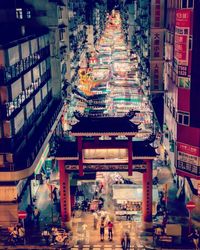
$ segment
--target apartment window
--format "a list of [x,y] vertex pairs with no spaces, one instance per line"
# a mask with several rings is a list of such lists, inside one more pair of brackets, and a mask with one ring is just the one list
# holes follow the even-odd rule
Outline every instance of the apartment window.
[[27,9],[26,14],[27,19],[31,19],[31,12],[32,11],[28,10]]
[[192,50],[192,36],[190,36],[189,39],[189,49]]
[[61,19],[62,19],[62,15],[63,17],[62,12],[62,8],[59,8],[58,13],[58,18]]
[[182,8],[193,8],[194,0],[182,0]]
[[21,8],[17,8],[16,11],[16,18],[19,19],[23,19],[23,12]]
[[175,107],[173,107],[172,114],[175,119],[176,112],[175,111]]
[[182,8],[187,8],[187,0],[182,0]]
[[188,8],[192,8],[193,6],[193,4],[194,0],[188,0]]
[[189,113],[187,113],[179,112],[178,115],[178,120],[177,120],[179,124],[186,125],[184,126],[189,126]]
[[60,29],[59,31],[59,35],[60,41],[63,41],[64,40],[64,36],[65,30],[64,29]]

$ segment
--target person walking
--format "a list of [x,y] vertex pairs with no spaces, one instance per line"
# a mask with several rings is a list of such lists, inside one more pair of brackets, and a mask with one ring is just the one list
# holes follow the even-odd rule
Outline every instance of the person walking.
[[35,207],[33,213],[34,217],[34,221],[38,226],[39,222],[40,212],[37,207]]
[[112,241],[113,235],[113,223],[110,221],[109,220],[107,227],[108,225],[108,240],[111,241]]
[[127,232],[126,231],[125,238],[125,243],[126,241],[125,246],[125,250],[130,250],[131,241],[130,236],[131,235]]
[[196,229],[189,235],[187,236],[190,237],[191,237],[193,241],[195,248],[195,250],[199,250],[199,246],[198,248],[199,242],[199,237],[200,237],[199,233],[197,229]]
[[97,212],[94,212],[93,215],[94,216],[93,223],[94,230],[98,229],[97,228],[98,219],[98,215]]
[[42,235],[45,240],[46,245],[49,245],[50,233],[47,228],[47,226],[42,233]]
[[104,241],[105,227],[104,223],[105,222],[101,221],[100,228],[100,240],[103,241]]
[[14,244],[15,245],[16,245],[19,239],[18,231],[17,226],[13,227],[10,227],[9,230],[10,233],[9,238],[10,243]]
[[19,240],[21,243],[25,243],[25,228],[20,224],[18,224],[17,227],[18,234]]
[[125,238],[125,234],[123,233],[121,237],[121,246],[123,250],[126,250],[126,245]]
[[28,221],[32,221],[33,209],[31,205],[29,204],[26,209],[27,215],[27,219]]
[[168,216],[167,211],[164,211],[163,215],[163,219],[162,224],[165,229],[168,219]]
[[57,194],[57,190],[59,190],[55,187],[52,192],[53,196],[53,202],[56,203],[58,199]]

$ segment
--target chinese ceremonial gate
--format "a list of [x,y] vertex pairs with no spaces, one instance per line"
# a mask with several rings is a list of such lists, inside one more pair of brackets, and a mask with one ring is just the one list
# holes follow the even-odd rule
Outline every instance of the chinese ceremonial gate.
[[[79,122],[72,127],[71,134],[76,137],[76,141],[68,141],[62,140],[59,147],[55,158],[58,161],[60,173],[60,188],[61,214],[62,224],[66,224],[70,222],[71,216],[71,205],[73,198],[70,193],[70,173],[78,172],[80,177],[85,173],[101,171],[127,171],[130,177],[134,171],[140,171],[143,175],[143,187],[142,216],[144,222],[152,222],[152,162],[156,155],[155,149],[150,144],[155,138],[152,136],[145,140],[141,141],[132,141],[132,139],[138,131],[137,125],[133,124],[130,120],[134,115],[135,113],[128,116],[120,117],[103,117],[99,118],[81,117],[76,114]],[[108,152],[110,148],[123,156],[117,159],[115,158],[110,158],[105,155],[98,157],[98,152],[103,150]],[[124,139],[119,139],[118,136],[124,136]],[[88,157],[88,153],[91,155]]]

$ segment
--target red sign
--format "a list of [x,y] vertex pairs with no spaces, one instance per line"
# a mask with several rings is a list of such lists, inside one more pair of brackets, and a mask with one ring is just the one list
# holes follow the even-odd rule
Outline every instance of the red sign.
[[25,219],[27,216],[27,212],[25,211],[18,211],[18,215],[19,219]]
[[184,28],[192,26],[191,25],[191,19],[192,13],[191,9],[178,9],[176,12],[176,26],[180,27],[184,27]]
[[199,148],[189,145],[178,142],[178,151],[180,151],[190,155],[199,156]]
[[196,206],[194,202],[193,201],[190,201],[186,204],[186,208],[189,210],[191,210],[195,208]]
[[180,61],[186,61],[187,59],[187,54],[188,40],[188,36],[186,35],[175,34],[175,55],[174,55],[177,60]]
[[200,183],[198,183],[197,188],[198,196],[200,196]]

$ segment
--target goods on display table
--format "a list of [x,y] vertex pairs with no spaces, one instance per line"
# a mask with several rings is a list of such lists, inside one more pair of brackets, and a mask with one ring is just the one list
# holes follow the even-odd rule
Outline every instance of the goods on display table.
[[99,200],[95,199],[91,201],[90,207],[90,211],[93,212],[98,210],[98,208]]
[[[117,217],[117,220],[132,220],[139,221],[141,220],[142,208],[142,185],[132,184],[115,184],[112,186],[113,190],[113,199],[116,200],[116,209],[115,213]],[[153,201],[152,208],[153,214],[156,214],[156,209],[158,198],[158,190],[155,188],[153,188]]]

